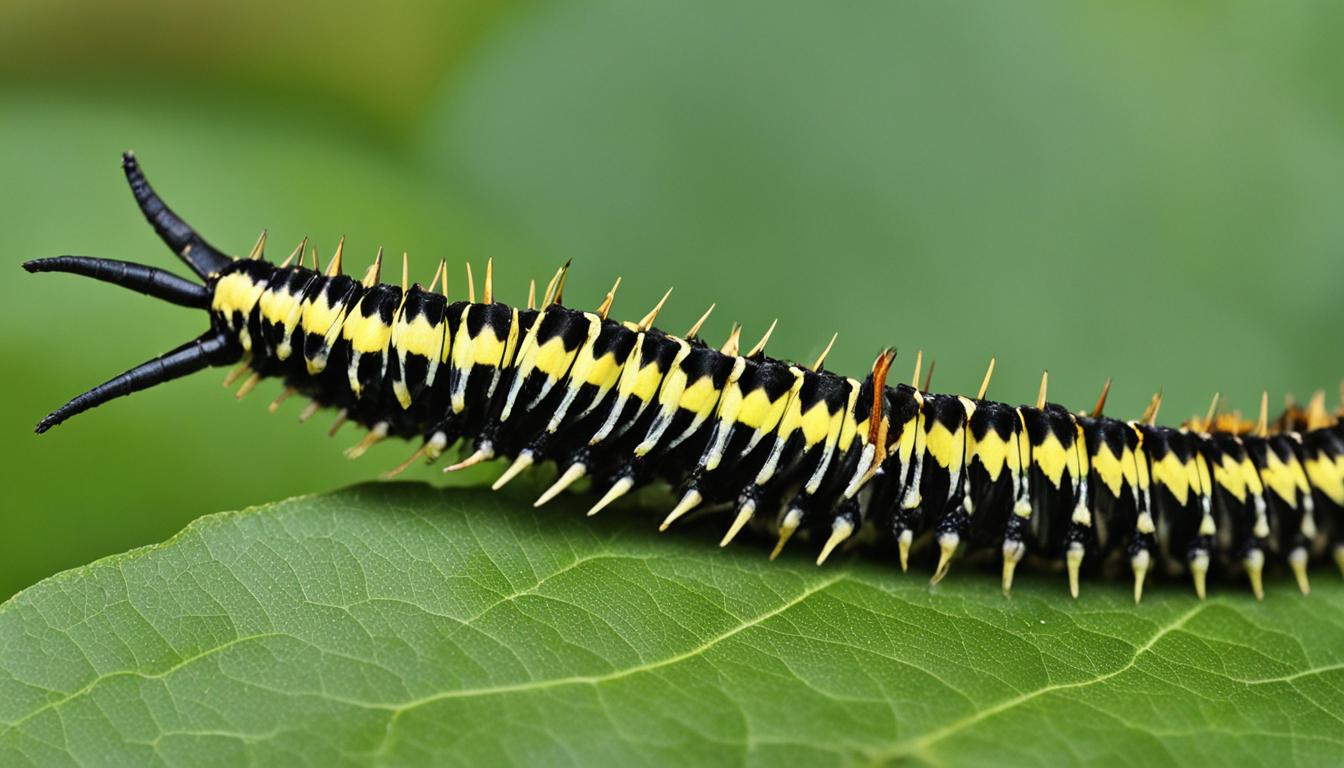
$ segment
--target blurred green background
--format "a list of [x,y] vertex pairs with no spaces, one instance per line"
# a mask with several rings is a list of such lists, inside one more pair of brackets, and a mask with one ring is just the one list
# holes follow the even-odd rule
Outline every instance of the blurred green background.
[[861,372],[884,343],[897,345],[904,378],[918,347],[937,360],[936,389],[973,391],[991,354],[1000,359],[991,394],[1016,403],[1033,398],[1041,368],[1050,367],[1052,399],[1083,407],[1113,375],[1112,412],[1135,416],[1154,389],[1165,387],[1168,421],[1202,410],[1216,389],[1251,408],[1261,388],[1304,396],[1343,377],[1340,251],[1344,250],[1344,5],[1337,3],[667,3],[316,3],[10,0],[0,7],[0,212],[6,279],[0,282],[4,499],[0,522],[0,598],[55,571],[169,536],[198,515],[367,480],[401,460],[409,448],[384,444],[356,463],[340,456],[354,431],[327,440],[322,423],[294,424],[300,403],[268,416],[274,383],[237,404],[212,371],[104,407],[37,439],[31,425],[69,396],[201,332],[205,317],[82,278],[20,273],[23,259],[73,252],[176,266],[135,210],[118,167],[120,151],[133,148],[164,197],[215,244],[241,254],[267,226],[274,257],[308,234],[326,257],[342,233],[355,270],[380,246],[409,250],[422,281],[445,256],[460,291],[463,260],[495,255],[503,298],[521,301],[527,282],[572,257],[571,301],[594,304],[616,275],[624,275],[617,314],[641,315],[669,285],[677,288],[663,319],[679,332],[713,300],[712,338],[740,320],[752,340],[778,315],[773,352],[808,358],[838,329],[834,367]]

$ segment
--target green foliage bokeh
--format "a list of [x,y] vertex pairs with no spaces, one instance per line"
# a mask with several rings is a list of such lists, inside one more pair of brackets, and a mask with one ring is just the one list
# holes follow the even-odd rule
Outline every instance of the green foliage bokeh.
[[834,366],[858,372],[885,343],[898,346],[904,372],[918,347],[937,360],[936,389],[973,390],[991,354],[1000,360],[992,394],[1010,401],[1028,400],[1047,365],[1055,399],[1082,407],[1112,375],[1114,411],[1131,415],[1161,386],[1171,421],[1203,408],[1216,389],[1248,409],[1261,391],[1302,396],[1343,376],[1339,254],[1344,246],[1344,65],[1334,51],[1344,24],[1339,4],[866,3],[837,6],[756,2],[669,4],[396,3],[394,7],[135,0],[114,5],[20,0],[0,7],[0,210],[5,280],[0,281],[0,359],[4,359],[0,598],[58,570],[169,536],[197,512],[235,508],[367,479],[404,458],[403,446],[380,446],[356,464],[345,460],[320,424],[294,425],[298,403],[268,416],[274,384],[238,405],[209,373],[109,405],[37,439],[31,424],[67,397],[200,332],[204,317],[72,276],[23,276],[17,264],[37,256],[73,253],[173,264],[133,207],[117,166],[120,151],[134,148],[163,196],[217,245],[241,253],[268,226],[274,256],[308,234],[326,257],[342,234],[354,269],[379,246],[411,252],[414,273],[426,281],[439,257],[449,258],[460,291],[463,260],[495,256],[504,299],[521,300],[527,281],[574,257],[571,300],[594,303],[617,274],[625,277],[616,312],[638,316],[671,284],[677,288],[664,318],[679,331],[712,301],[720,302],[709,336],[742,321],[751,340],[779,316],[773,351],[806,358],[840,330]]

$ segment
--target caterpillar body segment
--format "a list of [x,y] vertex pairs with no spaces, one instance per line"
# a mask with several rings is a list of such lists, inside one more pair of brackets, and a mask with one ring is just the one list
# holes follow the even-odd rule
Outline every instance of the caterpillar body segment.
[[264,260],[265,233],[247,257],[234,259],[215,249],[163,204],[128,153],[123,164],[138,204],[154,228],[201,282],[139,264],[71,256],[27,262],[25,269],[82,274],[208,313],[209,327],[201,336],[71,400],[38,423],[39,433],[108,400],[209,367],[240,364],[225,383],[244,378],[239,397],[271,377],[285,386],[271,410],[292,394],[308,397],[301,421],[325,407],[338,412],[335,428],[350,420],[368,431],[346,454],[356,458],[378,441],[396,436],[421,443],[394,476],[418,461],[434,462],[456,444],[466,456],[449,471],[493,459],[508,460],[495,488],[544,463],[555,464],[559,475],[535,503],[540,506],[586,477],[595,487],[594,515],[640,486],[665,481],[675,490],[662,530],[693,514],[721,514],[726,546],[749,527],[774,537],[773,557],[794,540],[816,542],[819,564],[857,542],[902,566],[927,562],[937,583],[963,558],[997,560],[1005,595],[1023,561],[1058,563],[1075,598],[1085,577],[1105,572],[1129,570],[1137,602],[1153,575],[1185,577],[1202,598],[1217,575],[1233,574],[1261,598],[1265,572],[1282,568],[1307,592],[1309,563],[1329,557],[1344,571],[1344,428],[1319,395],[1270,422],[1265,401],[1255,424],[1218,408],[1177,428],[1156,425],[1160,393],[1138,421],[1103,415],[1109,380],[1091,412],[1074,412],[1047,400],[1047,375],[1035,403],[1016,407],[986,399],[994,360],[975,398],[929,392],[933,364],[921,384],[922,352],[910,384],[888,382],[895,353],[886,349],[860,379],[825,370],[825,353],[809,367],[766,354],[771,328],[753,345],[743,341],[740,326],[719,346],[700,337],[706,314],[682,337],[653,327],[667,295],[637,323],[612,319],[619,279],[595,311],[574,310],[562,303],[568,263],[551,278],[539,303],[516,308],[496,300],[493,264],[487,261],[480,300],[468,266],[465,297],[452,298],[443,262],[428,287],[409,282],[404,254],[400,283],[382,282],[382,250],[361,277],[344,274],[343,240],[324,269],[303,242],[280,265]]

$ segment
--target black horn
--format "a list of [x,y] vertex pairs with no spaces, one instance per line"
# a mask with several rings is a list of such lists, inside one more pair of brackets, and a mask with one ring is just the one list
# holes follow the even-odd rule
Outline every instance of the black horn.
[[30,273],[47,272],[61,272],[81,275],[117,285],[182,306],[193,308],[208,308],[211,294],[205,287],[162,269],[136,263],[117,260],[78,256],[59,256],[26,261],[22,267]]
[[206,242],[198,233],[175,214],[157,195],[144,176],[133,153],[127,151],[123,156],[123,168],[130,187],[143,214],[166,244],[199,276],[204,279],[219,272],[232,261],[231,257],[222,253]]
[[34,429],[39,435],[73,416],[100,405],[110,400],[152,387],[158,384],[185,376],[213,365],[225,365],[235,362],[242,354],[236,342],[225,334],[211,331],[165,354],[144,363],[75,397],[40,421]]

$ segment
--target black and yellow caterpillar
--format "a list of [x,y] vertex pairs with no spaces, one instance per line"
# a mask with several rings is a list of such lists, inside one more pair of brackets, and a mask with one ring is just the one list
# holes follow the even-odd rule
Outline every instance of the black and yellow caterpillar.
[[775,359],[763,352],[770,333],[744,353],[738,327],[720,348],[709,346],[697,334],[706,316],[680,338],[652,326],[667,296],[637,323],[608,318],[619,279],[596,312],[573,310],[562,303],[568,264],[554,275],[537,303],[534,283],[525,309],[495,301],[491,264],[487,264],[479,303],[468,264],[466,300],[452,301],[434,289],[448,284],[443,261],[428,289],[408,282],[403,256],[401,285],[380,282],[381,250],[360,280],[342,273],[342,245],[324,271],[305,265],[305,242],[278,266],[263,259],[264,232],[248,258],[234,259],[212,247],[162,203],[128,152],[122,164],[138,205],[160,236],[204,284],[144,265],[72,255],[29,261],[26,270],[73,272],[210,312],[210,329],[200,337],[70,400],[36,425],[38,434],[108,400],[213,366],[239,364],[226,385],[248,373],[240,397],[265,377],[280,377],[287,387],[271,408],[293,393],[312,398],[301,419],[326,406],[370,431],[348,454],[353,458],[386,437],[418,438],[422,446],[391,475],[460,443],[473,451],[450,471],[502,456],[513,461],[493,487],[546,460],[559,465],[559,479],[535,501],[540,506],[585,476],[603,491],[590,516],[635,488],[660,479],[679,489],[680,500],[662,523],[663,530],[693,509],[729,511],[725,546],[749,523],[778,537],[772,557],[799,531],[824,539],[818,565],[838,547],[865,539],[907,567],[911,557],[937,557],[933,582],[943,578],[956,554],[1002,559],[1002,591],[1009,594],[1016,566],[1029,554],[1047,563],[1064,562],[1075,598],[1081,572],[1131,567],[1136,602],[1150,570],[1190,574],[1197,595],[1204,598],[1209,570],[1244,573],[1258,599],[1270,557],[1285,562],[1305,594],[1308,563],[1329,554],[1344,571],[1344,432],[1339,413],[1327,413],[1323,393],[1270,423],[1264,396],[1257,423],[1220,411],[1217,397],[1207,416],[1174,428],[1155,425],[1160,394],[1137,422],[1103,416],[1108,381],[1093,411],[1076,413],[1046,400],[1046,376],[1035,406],[1014,407],[985,399],[993,361],[976,398],[929,393],[919,382],[919,361],[911,385],[887,383],[894,352],[885,349],[860,381],[824,369],[825,352],[810,366]]

